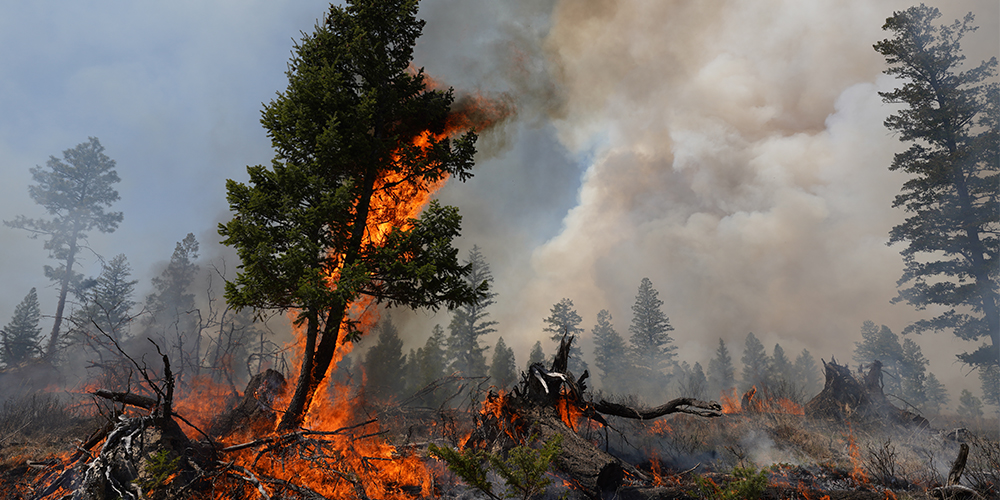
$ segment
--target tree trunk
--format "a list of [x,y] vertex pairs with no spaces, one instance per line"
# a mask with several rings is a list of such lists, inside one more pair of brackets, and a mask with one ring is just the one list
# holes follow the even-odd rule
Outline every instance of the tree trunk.
[[[303,362],[294,395],[278,426],[278,430],[289,430],[299,426],[309,408],[313,395],[326,375],[335,353],[341,327],[349,304],[342,298],[339,303],[330,308],[325,324],[322,338],[317,347],[318,324],[312,324],[307,331],[307,342]],[[372,165],[368,170],[357,208],[350,245],[345,254],[344,267],[353,265],[360,257],[364,234],[367,230],[367,222],[378,170]]]
[[54,359],[56,352],[59,333],[65,309],[65,305],[70,283],[72,279],[72,270],[77,250],[77,244],[76,231],[74,230],[74,235],[70,242],[70,247],[66,262],[66,269],[62,281],[53,326],[44,356],[48,359]]
[[312,382],[313,362],[318,326],[316,317],[310,317],[307,321],[306,344],[295,391],[286,410],[279,423],[278,430],[288,430],[298,427],[301,422],[312,396],[314,389]]

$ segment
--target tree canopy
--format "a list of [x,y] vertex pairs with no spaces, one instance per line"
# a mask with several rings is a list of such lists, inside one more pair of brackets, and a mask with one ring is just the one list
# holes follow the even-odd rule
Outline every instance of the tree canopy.
[[465,279],[470,287],[484,285],[482,296],[476,301],[464,304],[455,309],[449,326],[448,351],[452,370],[464,376],[484,376],[487,372],[486,358],[485,353],[490,347],[480,345],[479,340],[484,336],[497,331],[494,327],[498,322],[489,319],[488,307],[492,305],[497,294],[487,288],[493,284],[493,277],[488,264],[478,247],[473,246],[465,263],[469,270]]
[[96,137],[90,137],[88,141],[63,151],[63,160],[51,155],[44,168],[37,166],[30,169],[33,179],[37,184],[29,186],[29,196],[50,215],[51,219],[30,219],[22,215],[11,221],[3,221],[6,226],[27,230],[34,237],[43,236],[47,238],[44,245],[51,257],[62,262],[58,269],[45,265],[45,275],[59,284],[59,296],[52,329],[45,352],[50,357],[55,354],[68,293],[78,284],[82,277],[74,268],[80,247],[80,242],[86,239],[88,232],[95,229],[106,234],[115,231],[123,219],[122,212],[105,212],[120,196],[112,186],[120,180],[115,169],[115,161],[104,154],[104,148]]
[[349,305],[364,297],[378,304],[449,309],[481,299],[484,288],[467,281],[469,267],[459,264],[452,240],[461,232],[458,210],[432,202],[416,220],[430,190],[450,176],[463,180],[471,176],[476,136],[472,131],[454,139],[447,127],[453,92],[429,89],[423,70],[411,67],[412,51],[425,23],[416,18],[417,0],[389,0],[376,2],[349,1],[343,6],[332,5],[324,21],[297,43],[287,72],[288,88],[263,108],[262,121],[276,153],[270,166],[248,166],[249,184],[231,180],[226,183],[233,219],[219,228],[225,244],[235,247],[242,261],[237,279],[227,284],[226,297],[233,306],[298,311],[296,324],[304,329],[305,352],[295,392],[280,425],[284,429],[297,427],[329,367],[339,340],[355,333],[356,321],[347,314]]
[[901,87],[880,94],[885,102],[906,105],[886,120],[884,125],[910,146],[895,156],[889,169],[911,174],[892,204],[911,215],[890,231],[890,244],[903,242],[904,273],[898,282],[899,293],[894,302],[904,301],[922,310],[931,305],[944,306],[941,314],[909,325],[902,333],[949,330],[966,341],[988,340],[976,352],[959,354],[960,361],[984,368],[1000,364],[1000,311],[998,307],[998,251],[1000,247],[1000,223],[998,197],[1000,190],[1000,86],[996,81],[997,58],[966,68],[960,45],[963,36],[976,30],[972,13],[949,25],[935,25],[939,10],[922,4],[889,16],[882,28],[893,36],[874,44],[875,50],[884,56],[888,65],[885,73],[902,79]]
[[2,345],[0,345],[0,361],[7,367],[15,366],[34,357],[38,354],[38,337],[41,332],[39,325],[41,314],[36,289],[32,288],[22,301],[16,307],[10,323],[0,330]]

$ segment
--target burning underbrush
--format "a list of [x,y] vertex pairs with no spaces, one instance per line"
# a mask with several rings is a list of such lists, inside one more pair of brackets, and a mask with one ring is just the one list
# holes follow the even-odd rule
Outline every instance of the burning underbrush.
[[[190,402],[173,405],[174,418],[164,418],[165,403],[134,393],[109,393],[87,400],[72,394],[38,394],[5,403],[0,414],[0,485],[4,498],[345,498],[355,499],[468,498],[485,495],[453,463],[436,459],[430,451],[447,449],[479,461],[482,481],[498,496],[525,490],[503,473],[503,464],[529,463],[537,473],[535,495],[552,498],[743,498],[761,484],[761,498],[939,498],[996,498],[1000,452],[995,421],[971,430],[938,431],[925,426],[904,426],[811,418],[796,412],[764,411],[714,412],[711,404],[694,401],[648,410],[632,397],[608,401],[588,392],[574,393],[584,382],[565,373],[539,367],[523,376],[520,386],[509,391],[487,390],[482,381],[457,378],[439,381],[434,388],[462,395],[436,408],[421,407],[419,396],[392,403],[366,401],[362,388],[339,386],[321,393],[303,428],[285,434],[272,431],[287,391],[283,376],[271,370],[254,378],[239,398],[201,388],[191,393],[201,400],[202,417],[185,416]],[[964,446],[969,450],[963,477],[949,485],[952,465]],[[547,380],[548,393],[531,392],[531,381]],[[668,412],[656,418],[633,418],[656,410]],[[224,409],[204,419],[206,408]],[[534,461],[510,461],[523,456]]]

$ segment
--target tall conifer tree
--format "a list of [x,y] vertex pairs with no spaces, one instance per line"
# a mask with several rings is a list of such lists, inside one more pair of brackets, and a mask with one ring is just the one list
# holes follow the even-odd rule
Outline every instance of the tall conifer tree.
[[922,310],[930,306],[941,311],[936,317],[920,320],[904,329],[902,333],[949,330],[965,341],[984,341],[976,351],[957,355],[961,361],[977,367],[1000,365],[1000,209],[1000,86],[995,79],[998,62],[996,56],[975,66],[965,66],[960,44],[963,37],[976,30],[971,13],[949,25],[936,25],[939,9],[922,5],[892,14],[882,28],[893,36],[873,45],[887,60],[886,74],[899,78],[904,83],[893,91],[880,93],[885,102],[906,105],[886,120],[884,125],[910,146],[895,156],[889,169],[910,174],[892,205],[911,215],[890,231],[890,244],[902,242],[905,270],[898,282],[899,294],[895,301],[904,301]]
[[77,286],[82,277],[74,268],[81,250],[80,242],[86,239],[88,232],[95,229],[104,233],[114,232],[123,219],[123,212],[105,212],[120,196],[112,186],[120,181],[115,169],[115,161],[104,154],[104,148],[96,137],[90,137],[89,140],[63,152],[63,160],[51,156],[44,169],[39,166],[31,168],[32,177],[37,184],[29,186],[29,195],[51,215],[52,219],[30,219],[20,216],[3,224],[29,231],[33,237],[42,236],[47,238],[43,248],[49,251],[51,257],[62,262],[58,268],[44,266],[45,276],[59,284],[59,295],[53,325],[44,355],[52,358],[57,348],[68,293]]

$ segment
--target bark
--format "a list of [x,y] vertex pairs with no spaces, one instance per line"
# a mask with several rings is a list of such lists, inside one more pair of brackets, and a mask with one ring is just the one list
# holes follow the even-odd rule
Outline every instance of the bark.
[[131,393],[115,392],[102,389],[98,389],[90,394],[113,401],[133,406],[151,410],[155,408],[158,404],[156,399],[136,394]]
[[947,485],[952,486],[958,484],[964,471],[966,464],[970,447],[965,443],[961,443],[959,454],[951,468],[947,480]]
[[53,326],[45,353],[45,356],[50,359],[54,358],[56,351],[59,332],[65,309],[65,305],[70,283],[72,278],[72,270],[75,260],[75,255],[77,251],[77,243],[76,230],[74,225],[74,230],[73,237],[70,241],[70,247],[66,262],[66,270],[62,280]]
[[[322,337],[317,347],[318,325],[311,321],[307,334],[307,342],[302,366],[293,397],[277,428],[285,431],[299,427],[311,403],[314,393],[326,375],[335,353],[340,331],[348,306],[347,302],[342,301],[332,306],[328,312]],[[352,228],[352,239],[345,253],[344,266],[350,266],[356,263],[360,257],[370,210],[371,199],[374,193],[374,185],[378,174],[374,159],[366,173]],[[380,128],[376,125],[376,139]]]
[[254,376],[247,385],[242,398],[232,409],[214,418],[209,429],[208,434],[217,438],[223,438],[239,430],[248,430],[257,435],[256,429],[269,430],[273,428],[276,418],[276,413],[272,406],[275,401],[284,391],[287,385],[283,376],[277,371],[269,369]]

